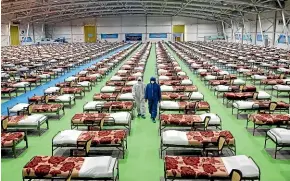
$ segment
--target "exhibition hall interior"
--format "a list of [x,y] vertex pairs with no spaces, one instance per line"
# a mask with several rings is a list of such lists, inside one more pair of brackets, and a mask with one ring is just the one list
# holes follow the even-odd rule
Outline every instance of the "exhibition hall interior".
[[290,31],[290,1],[286,0],[1,0],[1,177],[1,181],[81,181],[88,180],[113,181],[290,181]]

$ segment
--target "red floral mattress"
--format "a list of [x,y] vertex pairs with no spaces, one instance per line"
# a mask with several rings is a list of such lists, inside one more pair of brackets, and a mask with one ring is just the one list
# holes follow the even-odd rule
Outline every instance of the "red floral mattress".
[[27,99],[29,100],[27,101],[32,102],[37,102],[44,101],[45,100],[45,96],[36,96],[36,95]]
[[[173,76],[177,74],[171,73],[163,72],[158,75],[163,76]],[[160,83],[160,82],[159,81],[159,83]]]
[[27,176],[34,177],[40,177],[49,178],[57,176],[66,178],[70,173],[72,170],[72,177],[78,177],[78,173],[80,170],[84,162],[84,158],[80,157],[71,157],[51,156],[35,156],[30,162],[25,165],[22,171],[22,173],[23,177]]
[[1,88],[1,93],[10,93],[17,90],[15,89],[17,88]]
[[100,113],[77,113],[79,114],[75,114],[72,119],[71,122],[77,124],[83,124],[95,122],[99,122],[104,119],[107,115],[108,114]]
[[270,85],[283,84],[284,83],[283,79],[263,79],[265,80],[261,80],[261,84]]
[[124,93],[128,93],[132,92],[132,88],[134,87],[131,86],[126,86],[122,88],[121,92]]
[[201,72],[198,74],[202,77],[204,77],[208,75],[212,75],[212,73],[210,72]]
[[121,81],[107,81],[106,84],[108,86],[124,86],[125,84],[125,82]]
[[71,82],[63,82],[55,84],[57,88],[58,87],[70,87],[71,86]]
[[27,82],[32,83],[36,83],[40,81],[40,78],[27,78],[25,79],[21,79],[21,82]]
[[245,99],[252,98],[254,94],[254,92],[228,92],[224,93],[223,97],[224,97],[231,100],[243,100]]
[[179,93],[163,92],[162,92],[161,96],[162,100],[177,100],[175,99],[184,100],[188,100],[189,98],[186,94],[181,92]]
[[133,109],[134,105],[134,103],[130,101],[116,101],[112,102],[106,102],[103,107],[104,108],[110,109],[113,110],[121,110],[125,111],[125,110],[129,111]]
[[1,146],[4,147],[8,147],[13,146],[13,141],[17,144],[19,142],[24,139],[25,133],[23,132],[2,132],[1,135]]
[[268,74],[267,79],[279,79],[280,77],[280,75],[269,75]]
[[8,119],[8,126],[13,126],[18,125],[18,122],[22,120],[26,117],[28,116],[21,115],[19,116],[1,116],[1,120]]
[[[255,101],[255,104],[259,106],[260,110],[262,108],[266,108],[268,109],[271,102],[272,101]],[[276,109],[285,109],[289,108],[289,104],[283,101],[279,101],[275,103],[277,103],[277,105]]]
[[160,80],[159,83],[161,85],[180,85],[181,83],[181,81],[177,80]]
[[79,77],[79,81],[82,82],[84,81],[95,82],[97,81],[97,77]]
[[118,94],[116,93],[96,93],[95,95],[94,93],[93,100],[116,100],[118,96]]
[[210,106],[208,102],[204,101],[193,102],[189,101],[191,102],[178,102],[180,110],[181,109],[191,109],[196,108],[198,110],[209,110],[210,108]]
[[124,140],[126,135],[126,131],[124,130],[106,130],[102,131],[83,131],[79,137],[78,137],[77,141],[82,141],[80,142],[88,141],[91,137],[92,141],[92,145],[109,144],[121,144],[123,140]]
[[78,87],[64,87],[66,88],[62,88],[64,94],[79,94],[83,92],[84,90],[84,88]]
[[190,86],[173,86],[173,90],[176,91],[180,91],[191,92],[195,92],[199,89],[194,85]]
[[162,125],[169,125],[186,126],[192,126],[193,123],[202,123],[203,121],[199,115],[191,115],[173,114],[161,114],[160,116],[160,120]]
[[[244,86],[242,90],[242,92],[256,92],[256,87],[252,85],[246,85],[248,86]],[[239,86],[230,86],[230,90],[234,91],[238,91],[239,90]]]
[[38,105],[31,105],[32,109],[32,113],[34,113],[39,112],[37,113],[44,112],[57,112],[64,107],[63,106],[62,104],[40,104]]
[[230,80],[209,80],[209,84],[213,86],[222,85],[230,84]]
[[219,137],[219,136],[223,136],[226,138],[226,142],[228,145],[232,145],[236,142],[234,142],[234,138],[230,131],[212,131],[208,130],[210,131],[190,131],[186,133],[188,139],[189,145],[200,146],[201,146],[207,143],[216,143]]
[[185,75],[179,75],[177,76],[168,76],[169,80],[184,80],[189,79],[189,77]]
[[217,157],[197,157],[175,156],[166,156],[165,158],[166,174],[167,177],[179,177],[196,178],[200,178],[221,177],[227,177],[230,175],[227,172],[226,168],[221,158]]
[[288,124],[289,124],[290,116],[289,114],[252,114],[249,116],[249,120],[255,122],[257,124],[263,125],[280,124],[286,124],[288,120]]

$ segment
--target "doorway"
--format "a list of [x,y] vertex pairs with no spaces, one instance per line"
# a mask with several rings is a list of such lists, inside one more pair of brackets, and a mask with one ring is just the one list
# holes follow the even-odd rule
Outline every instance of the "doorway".
[[15,46],[20,44],[19,37],[19,27],[17,26],[10,26],[10,45],[14,45]]
[[84,26],[84,30],[85,40],[86,43],[92,43],[96,42],[96,26]]

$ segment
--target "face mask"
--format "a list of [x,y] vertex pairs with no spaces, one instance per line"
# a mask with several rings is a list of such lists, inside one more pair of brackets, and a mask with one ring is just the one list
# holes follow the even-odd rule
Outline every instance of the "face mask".
[[154,84],[155,82],[156,81],[151,81],[151,84]]

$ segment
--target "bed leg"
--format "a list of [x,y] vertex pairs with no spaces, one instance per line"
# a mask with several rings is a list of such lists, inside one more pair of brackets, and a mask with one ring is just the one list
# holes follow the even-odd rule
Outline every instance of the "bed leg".
[[25,144],[26,148],[28,148],[28,142],[27,133],[25,131],[25,138],[24,136]]
[[37,130],[38,128],[38,135],[41,136],[41,131],[40,126],[39,124]]
[[267,136],[267,132],[266,135],[264,144],[264,148],[266,148],[268,135]]
[[14,140],[13,143],[13,148],[12,146],[13,157],[16,158],[16,146]]
[[277,154],[277,144],[276,142],[275,149],[275,153],[274,157],[276,160]]
[[124,160],[125,156],[125,147],[124,142],[123,140],[122,147],[122,157]]
[[253,137],[255,134],[256,124],[254,123],[253,133]]

